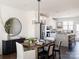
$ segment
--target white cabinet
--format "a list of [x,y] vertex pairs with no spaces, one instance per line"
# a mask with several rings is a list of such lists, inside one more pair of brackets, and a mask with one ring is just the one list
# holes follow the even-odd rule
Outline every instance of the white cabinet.
[[52,31],[52,26],[50,26],[46,25],[45,28],[45,39],[47,37],[51,37],[52,34],[51,29]]
[[50,37],[51,30],[50,29],[47,25],[41,25],[41,39],[43,39],[47,37]]
[[68,35],[63,33],[57,33],[56,38],[57,41],[62,41],[62,46],[68,47]]
[[52,30],[52,26],[46,25],[41,25],[41,39],[45,39],[51,37],[55,37],[56,32],[55,34],[55,31],[53,34],[52,32],[53,28]]

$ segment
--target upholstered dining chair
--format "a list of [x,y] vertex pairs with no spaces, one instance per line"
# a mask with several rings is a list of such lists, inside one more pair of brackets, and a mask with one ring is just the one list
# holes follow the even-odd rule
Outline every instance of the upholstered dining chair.
[[54,52],[53,54],[54,44],[50,44],[48,47],[48,50],[47,51],[43,50],[43,51],[38,53],[38,59],[41,59],[39,58],[44,59],[50,59],[50,58],[52,55],[54,59]]
[[16,42],[16,46],[17,54],[17,59],[36,59],[36,54],[35,50],[29,50],[24,52],[24,51],[23,47],[20,43]]
[[56,56],[57,51],[59,55],[59,59],[61,59],[61,47],[62,41],[55,41],[55,45],[53,50],[54,52],[55,58]]

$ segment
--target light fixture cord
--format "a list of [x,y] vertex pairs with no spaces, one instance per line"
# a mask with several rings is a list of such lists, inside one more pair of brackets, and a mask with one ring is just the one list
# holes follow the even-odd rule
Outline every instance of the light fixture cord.
[[40,0],[38,0],[38,23],[40,23]]

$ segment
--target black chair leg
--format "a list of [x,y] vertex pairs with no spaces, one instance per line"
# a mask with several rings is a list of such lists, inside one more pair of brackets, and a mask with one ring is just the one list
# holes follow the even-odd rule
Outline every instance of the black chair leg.
[[47,55],[47,59],[51,59],[48,57]]
[[56,59],[56,52],[54,50],[54,54],[53,58]]
[[59,59],[61,59],[61,54],[59,50]]
[[56,51],[55,53],[55,58],[56,56]]
[[53,59],[55,59],[55,55],[53,50]]

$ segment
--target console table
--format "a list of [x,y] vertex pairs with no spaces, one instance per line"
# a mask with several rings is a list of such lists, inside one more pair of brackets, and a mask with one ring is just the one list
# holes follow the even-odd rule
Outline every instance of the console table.
[[25,39],[26,38],[21,38],[19,39],[6,40],[3,40],[2,43],[2,53],[3,55],[8,54],[10,54],[16,52],[16,42],[23,43]]

